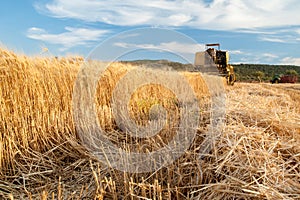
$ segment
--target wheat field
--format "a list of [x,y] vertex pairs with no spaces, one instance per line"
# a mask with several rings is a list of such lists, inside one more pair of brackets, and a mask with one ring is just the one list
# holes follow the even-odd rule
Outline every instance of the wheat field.
[[[0,49],[0,198],[9,199],[300,199],[300,86],[286,84],[272,85],[264,83],[259,84],[239,83],[232,87],[224,86],[227,95],[226,108],[226,119],[222,135],[215,142],[212,150],[200,159],[198,146],[203,140],[203,133],[209,120],[209,100],[210,94],[203,78],[199,73],[186,72],[182,73],[196,94],[201,108],[201,122],[195,139],[188,150],[173,163],[154,172],[134,174],[122,172],[102,164],[82,145],[75,128],[72,110],[72,102],[74,85],[80,66],[84,61],[80,58],[47,58],[18,55],[8,50]],[[112,142],[122,148],[130,146],[130,150],[143,151],[155,150],[168,142],[173,135],[172,130],[167,128],[156,137],[141,141],[126,137],[117,127],[110,106],[112,92],[118,82],[127,72],[136,67],[128,64],[113,63],[104,73],[98,84],[96,99],[98,121]],[[130,115],[136,123],[143,125],[148,121],[151,114],[151,105],[162,104],[168,112],[168,119],[170,126],[177,124],[179,103],[172,92],[158,85],[147,85],[136,91],[129,102]]]

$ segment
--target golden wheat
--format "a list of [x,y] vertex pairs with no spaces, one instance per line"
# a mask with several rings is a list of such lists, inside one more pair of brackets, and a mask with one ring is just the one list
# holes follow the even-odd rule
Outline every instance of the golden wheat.
[[[31,58],[0,49],[0,192],[0,197],[7,198],[48,199],[80,199],[84,198],[105,199],[137,199],[141,198],[156,199],[294,199],[300,198],[300,141],[299,92],[296,88],[292,91],[285,86],[274,87],[268,84],[250,84],[238,83],[235,87],[226,88],[227,102],[226,124],[223,135],[215,142],[213,150],[203,158],[199,158],[199,145],[203,139],[203,131],[200,127],[194,142],[186,153],[172,164],[152,173],[135,174],[125,173],[107,167],[98,162],[81,144],[75,130],[72,112],[72,97],[74,84],[82,59]],[[104,129],[108,131],[108,137],[118,145],[125,143],[133,144],[132,138],[129,139],[118,130],[110,106],[112,93],[119,80],[130,70],[136,66],[114,63],[105,72],[99,80],[96,97],[97,111],[99,122]],[[161,104],[176,116],[177,101],[173,93],[157,85],[149,85],[140,88],[133,95],[129,105],[131,116],[138,123],[142,124],[149,119],[152,105]],[[206,84],[198,73],[183,72],[184,75],[200,101],[200,106],[206,105],[209,94]],[[147,151],[159,148],[170,140],[170,135],[162,133],[153,139],[139,144],[135,150]],[[203,129],[209,117],[204,114],[201,118]],[[143,144],[146,149],[140,149]]]

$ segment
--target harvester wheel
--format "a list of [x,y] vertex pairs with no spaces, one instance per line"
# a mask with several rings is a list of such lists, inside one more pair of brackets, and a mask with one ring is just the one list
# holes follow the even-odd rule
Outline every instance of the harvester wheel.
[[235,75],[234,74],[230,74],[227,78],[227,84],[233,86],[235,81]]

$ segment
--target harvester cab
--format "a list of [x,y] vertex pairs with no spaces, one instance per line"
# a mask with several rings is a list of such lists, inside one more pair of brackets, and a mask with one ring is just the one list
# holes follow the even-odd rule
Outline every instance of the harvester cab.
[[[217,67],[219,75],[224,76],[226,79],[228,85],[233,85],[236,80],[236,79],[233,66],[232,67],[229,63],[229,55],[228,51],[224,51],[220,50],[220,44],[217,43],[213,44],[206,44],[205,48],[206,48],[205,52],[197,52],[195,56],[195,66],[204,65],[210,62],[213,62],[216,67]],[[213,47],[218,47],[217,49]]]

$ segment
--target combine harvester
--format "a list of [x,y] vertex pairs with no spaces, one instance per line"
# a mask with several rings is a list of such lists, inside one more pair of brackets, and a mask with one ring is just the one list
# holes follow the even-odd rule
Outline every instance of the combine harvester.
[[[212,67],[212,65],[216,66],[218,70],[219,75],[220,75],[226,78],[226,81],[228,85],[233,85],[236,80],[236,79],[233,66],[232,67],[229,63],[229,55],[228,51],[224,51],[220,50],[220,44],[216,43],[217,44],[206,44],[206,50],[203,52],[198,52],[195,54],[195,58],[194,65],[197,67],[203,67],[207,66]],[[215,69],[205,69],[211,72]],[[216,46],[218,47],[218,49],[214,48],[212,48]]]

